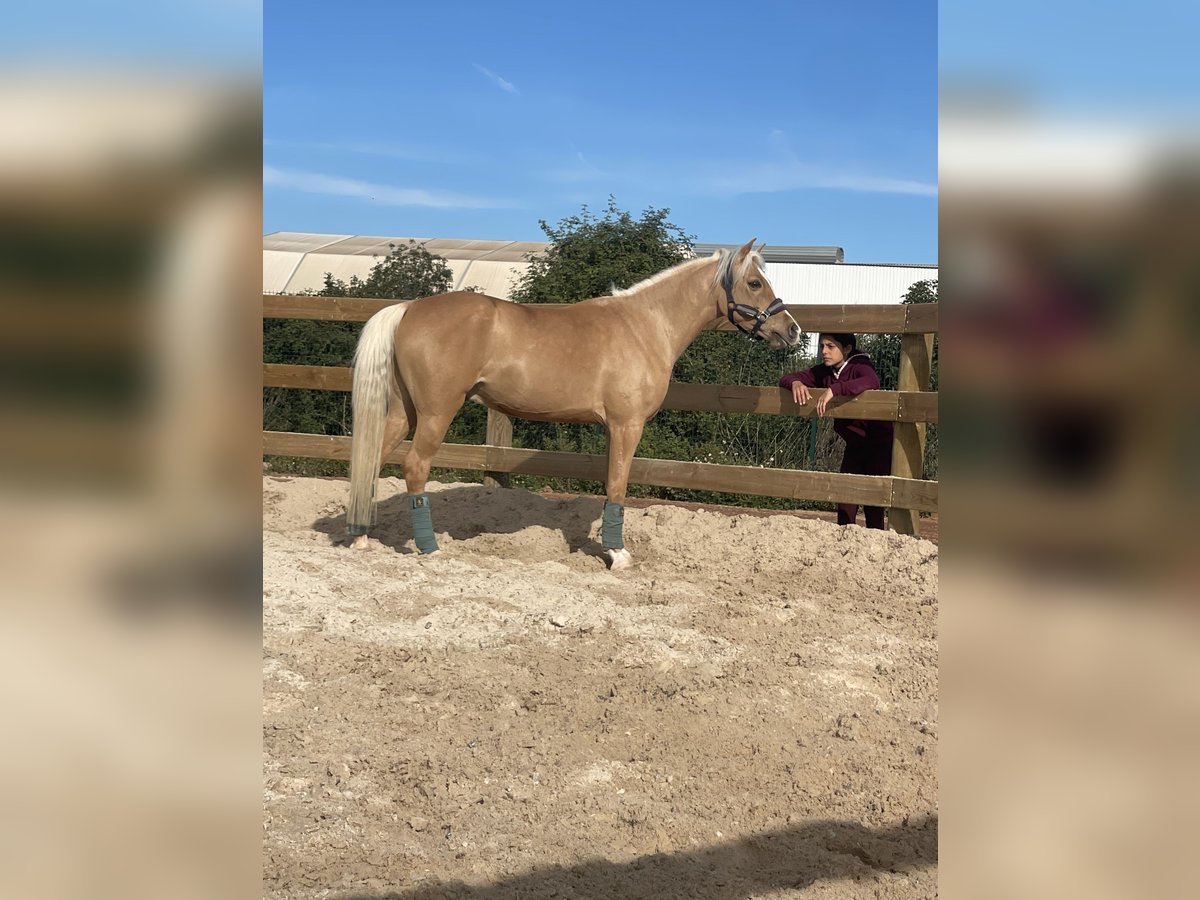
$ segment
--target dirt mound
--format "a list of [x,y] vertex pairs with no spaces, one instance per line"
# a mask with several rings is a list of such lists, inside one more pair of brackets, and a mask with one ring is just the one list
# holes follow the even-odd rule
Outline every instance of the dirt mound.
[[634,569],[610,574],[597,544],[603,503],[595,498],[550,499],[522,490],[430,484],[441,554],[416,556],[399,479],[381,479],[378,523],[365,552],[343,547],[345,481],[265,477],[264,482],[264,660],[265,894],[277,898],[591,897],[927,897],[936,893],[937,547],[927,541],[792,516],[729,515],[659,505],[626,510],[625,534]]

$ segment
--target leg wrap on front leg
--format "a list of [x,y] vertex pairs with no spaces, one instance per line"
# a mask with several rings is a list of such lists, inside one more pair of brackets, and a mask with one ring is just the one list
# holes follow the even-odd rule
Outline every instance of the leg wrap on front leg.
[[604,506],[602,524],[602,545],[604,549],[620,550],[624,548],[623,535],[624,509],[622,504],[606,501]]
[[433,530],[429,496],[425,493],[409,496],[409,506],[414,538],[419,552],[423,554],[431,553],[439,549]]

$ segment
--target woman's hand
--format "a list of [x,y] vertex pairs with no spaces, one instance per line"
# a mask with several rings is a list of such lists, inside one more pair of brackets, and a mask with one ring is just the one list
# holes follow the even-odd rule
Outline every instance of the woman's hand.
[[832,388],[825,388],[817,401],[816,410],[818,416],[823,417],[828,404],[833,396]]
[[802,405],[806,403],[811,399],[811,395],[808,386],[799,381],[795,381],[792,385],[792,394],[794,402],[798,405]]

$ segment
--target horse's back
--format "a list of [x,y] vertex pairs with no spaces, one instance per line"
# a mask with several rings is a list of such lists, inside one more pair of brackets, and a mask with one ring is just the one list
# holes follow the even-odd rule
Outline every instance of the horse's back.
[[478,292],[455,291],[411,301],[401,326],[401,333],[421,331],[425,338],[438,339],[442,336],[452,337],[457,343],[474,335],[495,338],[505,350],[529,342],[547,349],[560,345],[570,352],[579,352],[578,345],[595,326],[595,316],[603,310],[604,304],[591,299],[574,304],[524,305]]

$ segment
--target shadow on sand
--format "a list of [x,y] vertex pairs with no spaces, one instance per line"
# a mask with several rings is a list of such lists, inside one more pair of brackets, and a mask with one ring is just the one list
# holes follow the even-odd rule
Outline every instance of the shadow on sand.
[[929,814],[890,828],[873,829],[851,822],[819,821],[691,851],[644,856],[623,864],[597,859],[573,865],[539,869],[487,885],[471,886],[458,881],[434,883],[382,894],[333,894],[339,900],[534,900],[538,898],[569,898],[584,900],[692,898],[696,900],[734,900],[773,891],[803,889],[821,879],[869,878],[874,872],[912,872],[936,866],[938,847],[938,816]]
[[[568,499],[542,497],[526,490],[471,486],[444,489],[430,494],[435,534],[445,533],[455,540],[466,540],[486,534],[511,534],[532,526],[541,526],[561,533],[571,552],[600,557],[603,553],[602,547],[592,534],[603,513],[603,498],[581,496]],[[370,530],[370,535],[384,545],[402,553],[415,552],[406,546],[412,537],[406,492],[382,499],[377,506],[375,523]],[[345,514],[318,518],[313,524],[314,531],[329,535],[332,543],[341,545],[349,543]]]

